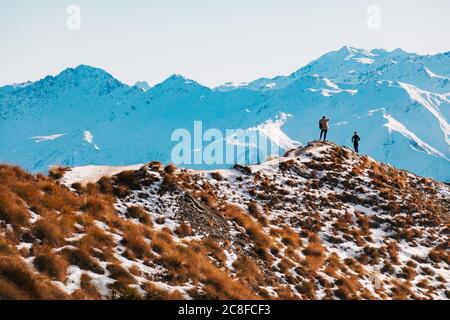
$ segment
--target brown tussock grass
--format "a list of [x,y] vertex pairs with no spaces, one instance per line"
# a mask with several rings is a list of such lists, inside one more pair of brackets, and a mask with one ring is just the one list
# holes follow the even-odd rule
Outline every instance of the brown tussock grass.
[[193,234],[192,227],[191,229],[190,225],[185,222],[183,222],[175,229],[175,233],[178,237],[182,238],[190,236],[194,235]]
[[81,206],[81,210],[86,213],[102,221],[105,221],[107,216],[108,216],[115,212],[115,211],[110,201],[109,201],[104,198],[100,197],[88,196],[86,199],[85,203]]
[[150,216],[148,212],[143,209],[142,207],[136,206],[131,206],[127,208],[126,217],[131,218],[138,219],[140,223],[145,224],[150,226],[152,225],[152,221]]
[[33,251],[35,259],[33,260],[33,264],[36,269],[40,272],[47,274],[51,279],[58,281],[64,282],[66,276],[66,272],[68,265],[67,261],[63,257],[52,252],[51,248],[47,246],[43,246],[39,247],[33,247]]
[[264,250],[268,248],[272,245],[272,241],[269,236],[265,232],[261,224],[254,220],[244,211],[238,207],[231,205],[227,205],[225,208],[224,213],[227,217],[236,222],[245,229],[250,238],[254,241],[258,248]]
[[92,280],[90,276],[86,273],[83,273],[80,278],[80,288],[85,296],[84,299],[91,299],[98,300],[102,298],[96,287],[92,284],[91,280]]
[[172,175],[176,172],[177,168],[174,164],[171,164],[167,165],[164,169],[164,170],[167,174]]
[[342,300],[358,299],[357,298],[356,292],[360,290],[361,286],[359,282],[358,281],[357,277],[353,276],[348,276],[344,277],[340,277],[335,281],[335,285],[338,287],[334,292],[336,296],[337,297]]
[[0,298],[8,300],[36,299],[40,300],[55,299],[64,299],[68,297],[65,294],[50,283],[47,279],[32,272],[23,260],[17,257],[5,256],[0,256]]
[[17,195],[10,191],[4,186],[0,185],[0,220],[4,220],[8,223],[21,226],[28,224],[29,219],[30,215],[24,203]]
[[235,269],[239,278],[244,281],[249,285],[255,288],[262,284],[264,279],[263,275],[260,270],[257,264],[253,260],[248,257],[243,256],[239,256],[233,263],[232,265]]
[[183,295],[180,291],[175,290],[170,292],[161,288],[150,282],[147,282],[144,287],[144,289],[146,292],[145,299],[148,300],[183,300],[185,299]]
[[146,243],[145,238],[141,232],[135,232],[138,228],[130,228],[124,232],[122,242],[127,248],[131,250],[138,259],[142,259],[145,257],[150,257],[150,245]]
[[318,270],[322,265],[325,259],[325,249],[321,243],[320,238],[315,235],[309,236],[309,241],[308,245],[302,252],[306,257],[304,263],[307,267],[314,271]]
[[82,269],[82,270],[86,270],[94,272],[98,274],[104,274],[104,271],[95,259],[93,259],[87,250],[83,249],[63,249],[63,253],[71,265],[76,265]]
[[37,221],[34,225],[32,229],[32,234],[38,239],[47,244],[54,246],[60,246],[65,242],[64,237],[67,236],[60,227],[56,220],[58,220],[56,216],[50,213],[46,218],[42,218]]
[[211,175],[212,178],[218,181],[222,181],[223,180],[223,176],[219,173],[221,172],[212,172]]
[[54,166],[52,167],[51,167],[48,173],[49,177],[55,180],[61,179],[67,171],[71,170],[70,169],[69,167],[59,166]]
[[116,261],[117,262],[112,263],[107,266],[107,270],[110,274],[109,275],[111,278],[121,282],[126,286],[130,284],[135,284],[136,282],[135,278],[131,275],[129,271],[123,267]]

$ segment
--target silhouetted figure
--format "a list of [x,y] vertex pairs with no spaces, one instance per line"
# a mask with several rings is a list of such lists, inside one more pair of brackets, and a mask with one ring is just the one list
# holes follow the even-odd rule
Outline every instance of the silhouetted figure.
[[319,140],[321,140],[323,135],[323,140],[325,143],[327,134],[328,129],[328,125],[329,119],[327,119],[324,115],[323,117],[319,122],[319,127],[321,131]]
[[355,152],[359,153],[359,144],[360,138],[358,134],[356,133],[358,132],[354,132],[354,134],[352,138],[352,140]]

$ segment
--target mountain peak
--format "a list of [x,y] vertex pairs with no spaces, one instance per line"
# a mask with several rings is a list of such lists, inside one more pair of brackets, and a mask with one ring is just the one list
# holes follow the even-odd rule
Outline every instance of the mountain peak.
[[177,82],[182,83],[195,82],[195,81],[188,79],[184,76],[180,74],[172,74],[165,80],[162,82]]
[[134,87],[136,87],[145,92],[146,92],[151,89],[151,86],[145,81],[139,81],[134,84]]
[[172,87],[174,88],[191,86],[189,87],[196,87],[207,88],[193,80],[189,79],[182,75],[178,74],[173,74],[170,76],[165,80],[156,86],[154,87]]
[[68,68],[64,70],[59,74],[55,77],[63,76],[61,77],[75,77],[73,76],[82,77],[92,77],[97,78],[101,77],[106,78],[114,78],[113,76],[104,70],[103,69],[87,65],[81,64],[74,68]]
[[78,87],[82,87],[89,91],[98,93],[100,95],[108,94],[114,90],[121,87],[126,87],[126,86],[103,69],[82,64],[74,68],[67,68],[54,77],[47,77],[40,81],[40,85],[57,85],[66,89],[73,86]]

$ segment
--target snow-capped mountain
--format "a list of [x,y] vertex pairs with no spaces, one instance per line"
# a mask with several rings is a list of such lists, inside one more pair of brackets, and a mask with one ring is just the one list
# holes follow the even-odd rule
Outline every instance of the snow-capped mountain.
[[136,82],[134,86],[140,89],[145,92],[146,92],[151,89],[151,86],[145,81],[139,81],[137,82]]
[[[410,53],[400,50],[388,51],[380,49],[368,50],[346,47],[328,53],[288,76],[281,76],[271,79],[260,79],[244,84],[228,84],[212,89],[179,75],[174,75],[157,85],[149,88],[140,84],[129,86],[120,82],[103,70],[83,65],[65,70],[55,77],[48,76],[38,82],[0,87],[0,161],[17,164],[33,171],[45,171],[53,164],[74,166],[87,165],[125,165],[157,160],[170,163],[172,149],[176,143],[171,138],[173,131],[181,127],[193,132],[194,121],[201,120],[203,129],[216,128],[225,134],[226,130],[239,128],[245,131],[255,131],[280,147],[280,152],[318,138],[318,120],[325,114],[331,119],[328,138],[341,145],[350,145],[353,132],[357,130],[361,138],[360,151],[376,159],[419,174],[450,182],[450,83],[450,52],[427,56]],[[237,161],[242,163],[252,153],[262,161],[268,156],[267,151],[244,141],[248,148],[246,152],[239,155]],[[230,165],[185,165],[196,168],[220,168]],[[225,144],[235,144],[233,137],[224,135]],[[205,147],[212,142],[202,142]],[[283,143],[278,143],[281,136]]]
[[[247,84],[238,85],[239,88],[249,88],[255,90],[267,90],[284,88],[305,75],[318,75],[331,79],[336,82],[353,84],[357,84],[374,80],[382,80],[403,81],[433,92],[444,93],[450,92],[449,76],[450,72],[449,64],[450,52],[429,56],[422,56],[397,49],[390,52],[382,49],[367,50],[348,47],[346,46],[337,51],[330,52],[288,76],[280,76],[272,79],[262,78]],[[222,90],[231,88],[229,86],[216,88]]]

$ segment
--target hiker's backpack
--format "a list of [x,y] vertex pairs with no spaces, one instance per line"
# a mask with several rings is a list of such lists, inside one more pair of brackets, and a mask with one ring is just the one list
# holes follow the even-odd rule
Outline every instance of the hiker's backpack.
[[322,123],[320,119],[319,121],[319,129],[323,130],[321,129],[324,129],[322,127]]

